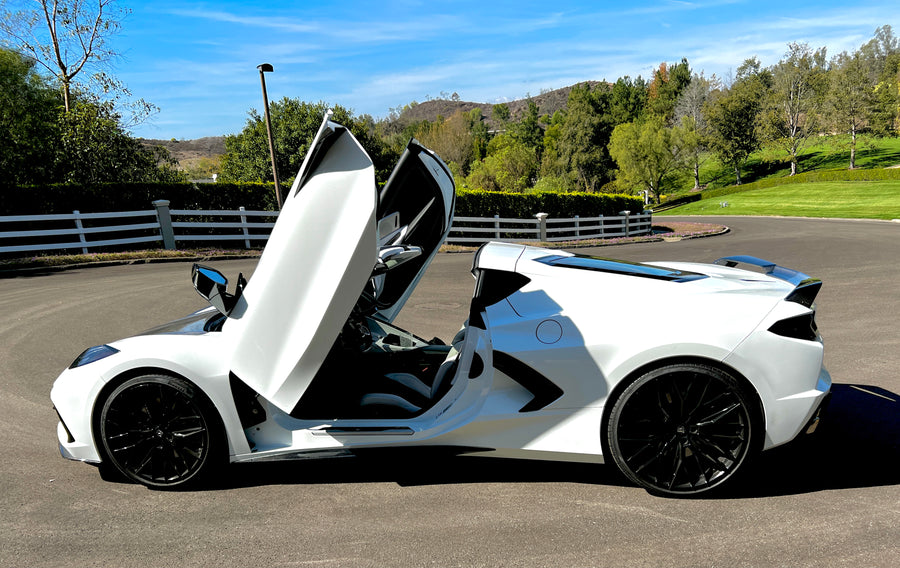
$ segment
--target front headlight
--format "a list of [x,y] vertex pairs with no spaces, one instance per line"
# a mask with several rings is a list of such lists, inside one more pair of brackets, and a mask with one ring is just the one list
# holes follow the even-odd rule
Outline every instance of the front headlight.
[[88,348],[76,358],[69,368],[72,369],[100,360],[119,352],[119,350],[108,345],[101,345]]

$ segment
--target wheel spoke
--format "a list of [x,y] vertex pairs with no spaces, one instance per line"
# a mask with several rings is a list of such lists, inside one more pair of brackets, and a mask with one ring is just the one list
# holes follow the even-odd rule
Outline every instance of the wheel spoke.
[[105,404],[101,421],[101,431],[108,456],[121,471],[133,479],[149,485],[173,485],[188,480],[200,470],[207,460],[210,438],[206,420],[198,404],[189,392],[175,383],[176,379],[150,377],[146,380],[123,385]]
[[715,369],[687,364],[672,366],[669,372],[650,372],[635,383],[614,406],[615,437],[611,438],[614,459],[628,476],[649,489],[665,493],[695,493],[719,484],[733,475],[749,451],[750,419],[745,401],[734,380]]

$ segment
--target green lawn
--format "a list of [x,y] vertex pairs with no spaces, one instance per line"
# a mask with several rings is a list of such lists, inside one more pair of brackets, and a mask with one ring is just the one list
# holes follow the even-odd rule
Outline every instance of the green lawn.
[[[799,172],[819,171],[837,169],[845,169],[849,167],[849,137],[845,135],[821,137],[817,143],[805,147],[801,152],[799,164]],[[856,168],[882,168],[900,164],[900,137],[892,138],[861,137],[857,145]],[[741,169],[742,182],[747,183],[769,178],[788,176],[790,168],[789,163],[784,161],[785,155],[768,148],[753,153]],[[726,187],[736,183],[732,167],[722,164],[710,153],[702,163],[700,174],[701,183],[709,189]],[[693,184],[693,178],[686,173],[671,184],[664,193],[673,198],[688,193]]]
[[[669,215],[760,215],[889,219],[900,218],[900,181],[864,181],[860,182],[828,182],[792,184],[734,194],[697,201],[659,213],[660,216]],[[722,206],[727,201],[728,207]]]

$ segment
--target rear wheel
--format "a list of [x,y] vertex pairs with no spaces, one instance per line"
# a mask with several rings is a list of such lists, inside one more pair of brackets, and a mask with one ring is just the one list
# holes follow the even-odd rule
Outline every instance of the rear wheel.
[[102,408],[99,421],[100,439],[108,464],[129,479],[151,487],[170,488],[198,481],[209,472],[220,446],[219,441],[221,437],[212,407],[195,387],[183,379],[162,375],[147,375],[129,379],[115,389],[106,400]]
[[736,378],[720,369],[700,364],[679,364],[667,366],[648,372],[629,385],[617,400],[610,413],[607,431],[609,449],[616,464],[626,477],[655,494],[668,495],[689,495],[701,493],[723,484],[737,473],[756,445],[756,435],[752,417],[753,399]]

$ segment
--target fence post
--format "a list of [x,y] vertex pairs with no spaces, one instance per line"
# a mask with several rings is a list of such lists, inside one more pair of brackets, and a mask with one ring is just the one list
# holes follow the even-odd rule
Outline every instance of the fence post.
[[539,233],[539,240],[543,242],[547,242],[547,223],[548,213],[538,213],[534,216],[538,219]]
[[579,214],[574,216],[575,228],[575,234],[576,238],[580,237],[580,218]]
[[630,236],[629,218],[630,214],[630,210],[625,210],[620,212],[620,216],[621,215],[625,217],[624,236]]
[[175,250],[175,239],[171,216],[169,208],[170,200],[157,200],[152,202],[153,205],[156,209],[156,214],[160,227],[160,231],[165,250]]
[[[81,243],[87,243],[85,235],[83,231],[83,226],[80,217],[80,210],[74,210],[73,214],[75,217],[75,224],[78,231],[79,238]],[[83,245],[82,250],[83,254],[88,254],[88,248]]]
[[499,222],[500,217],[499,214],[495,214],[494,217],[494,225],[495,233],[494,238],[498,240],[500,239],[500,220]]
[[[249,233],[247,225],[247,217],[243,214],[245,211],[245,207],[240,205],[239,210],[241,212],[241,216],[240,216],[242,228],[243,233],[245,237],[249,237]],[[249,238],[245,238],[245,248],[250,250],[251,246]]]

